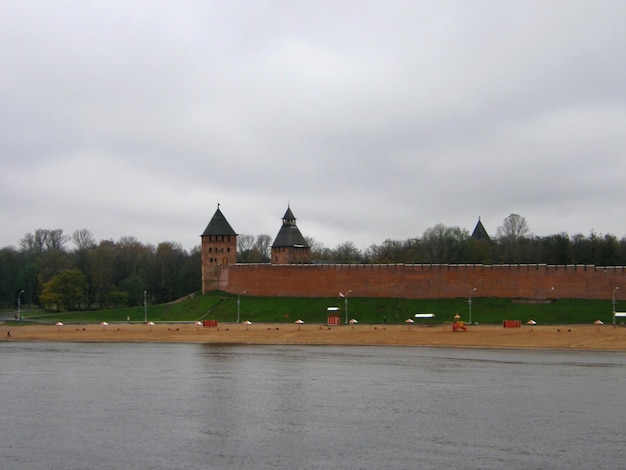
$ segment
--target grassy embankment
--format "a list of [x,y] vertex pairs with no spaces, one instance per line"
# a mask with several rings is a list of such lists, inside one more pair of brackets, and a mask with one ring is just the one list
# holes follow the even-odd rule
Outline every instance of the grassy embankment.
[[[476,297],[472,299],[472,320],[481,324],[499,324],[505,319],[525,322],[532,318],[539,324],[589,324],[599,319],[606,323],[612,323],[612,306],[610,300],[587,300],[565,299],[546,304],[534,304],[516,303],[509,299]],[[355,318],[361,323],[383,323],[385,316],[389,324],[402,323],[416,313],[435,313],[435,320],[416,320],[416,323],[426,323],[439,324],[451,321],[457,312],[467,322],[469,315],[468,298],[444,299],[403,299],[350,297],[348,305],[349,318]],[[345,303],[343,298],[272,298],[241,295],[240,321],[292,323],[299,318],[306,323],[325,323],[329,306],[339,307],[338,316],[345,322]],[[147,321],[162,322],[188,322],[209,319],[221,322],[234,322],[237,318],[237,296],[219,292],[215,292],[205,295],[197,294],[191,298],[167,304],[147,305]],[[128,318],[132,322],[144,322],[144,307],[140,306],[131,308],[57,313],[40,310],[24,309],[23,314],[26,321],[76,323],[125,322]]]

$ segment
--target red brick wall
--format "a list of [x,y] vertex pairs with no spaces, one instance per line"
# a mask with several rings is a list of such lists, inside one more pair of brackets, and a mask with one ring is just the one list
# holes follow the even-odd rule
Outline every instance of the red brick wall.
[[219,267],[219,288],[234,294],[246,290],[248,295],[262,296],[325,297],[337,296],[340,291],[352,290],[350,297],[442,298],[468,297],[473,287],[478,289],[471,294],[475,297],[493,297],[537,299],[558,298],[611,299],[616,285],[626,291],[626,267],[529,265],[295,265],[239,264]]

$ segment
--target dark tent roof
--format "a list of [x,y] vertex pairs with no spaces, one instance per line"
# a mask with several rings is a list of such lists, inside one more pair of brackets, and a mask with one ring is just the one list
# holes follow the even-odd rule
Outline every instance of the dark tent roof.
[[479,217],[479,219],[473,232],[471,236],[471,238],[478,240],[484,240],[491,241],[491,240]]
[[217,235],[237,235],[224,216],[221,211],[218,204],[218,207],[216,211],[203,233],[202,236]]
[[283,220],[293,221],[294,225],[296,219],[294,215],[289,206],[288,207],[283,218]]
[[309,247],[304,237],[301,233],[296,224],[296,219],[289,206],[283,218],[283,224],[272,245],[272,248],[279,247],[302,247],[309,248]]

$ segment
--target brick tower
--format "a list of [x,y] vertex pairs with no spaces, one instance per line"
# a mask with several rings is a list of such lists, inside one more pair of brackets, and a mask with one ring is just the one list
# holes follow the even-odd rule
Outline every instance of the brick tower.
[[301,233],[296,224],[296,219],[289,206],[283,218],[282,226],[272,245],[271,260],[271,264],[290,264],[311,263],[311,252],[310,247]]
[[221,272],[225,266],[237,263],[237,234],[230,225],[222,213],[218,204],[217,209],[201,236],[202,285],[202,293],[222,288],[220,284]]

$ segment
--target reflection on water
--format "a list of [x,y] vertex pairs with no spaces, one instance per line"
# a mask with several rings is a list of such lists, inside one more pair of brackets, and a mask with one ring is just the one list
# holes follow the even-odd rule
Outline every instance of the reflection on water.
[[122,344],[0,343],[0,393],[3,409],[0,439],[3,445],[3,468],[27,469],[182,468],[470,468],[492,469],[513,468],[620,468],[625,455],[621,437],[626,416],[620,403],[626,386],[626,356],[622,353],[371,347],[298,346],[236,346],[188,344]]

